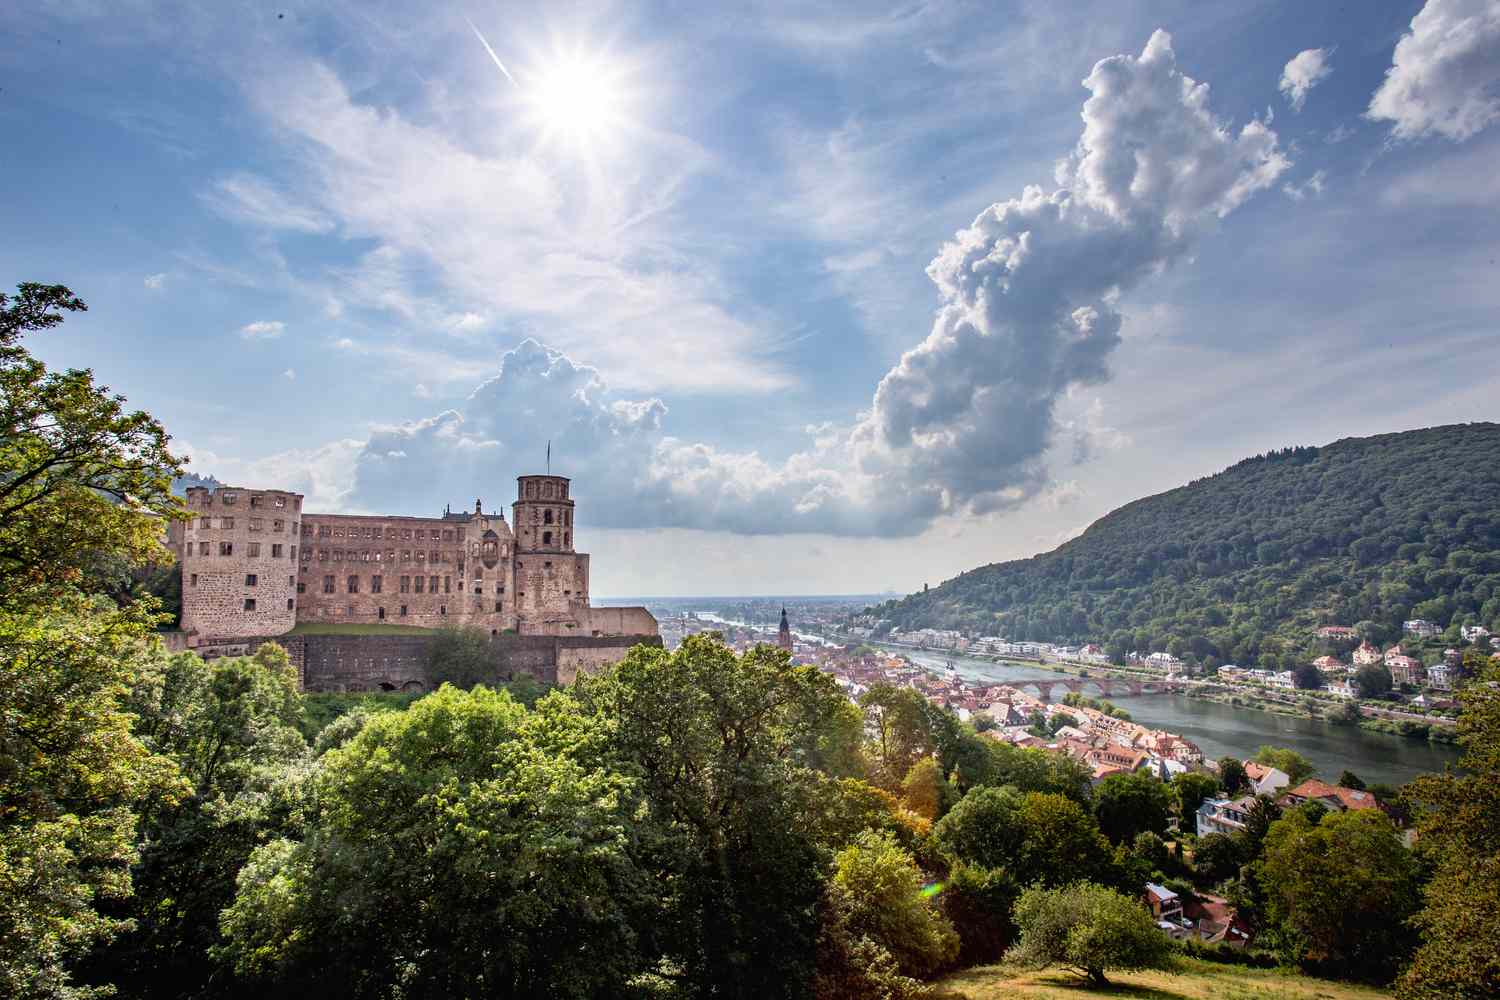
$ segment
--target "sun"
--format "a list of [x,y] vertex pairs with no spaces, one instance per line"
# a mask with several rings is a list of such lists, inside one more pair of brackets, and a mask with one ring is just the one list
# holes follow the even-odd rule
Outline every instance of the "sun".
[[555,55],[519,81],[529,116],[545,136],[560,138],[575,146],[595,147],[608,144],[626,124],[627,98],[625,72],[605,57],[575,52]]

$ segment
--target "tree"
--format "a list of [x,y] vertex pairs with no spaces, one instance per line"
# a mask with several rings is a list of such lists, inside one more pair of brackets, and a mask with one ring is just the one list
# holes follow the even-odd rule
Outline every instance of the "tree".
[[1209,833],[1200,838],[1193,852],[1193,865],[1198,875],[1210,884],[1216,884],[1235,876],[1247,859],[1244,841],[1239,837],[1217,833]]
[[136,859],[136,810],[152,799],[168,801],[187,792],[170,760],[152,752],[131,730],[131,718],[121,705],[122,694],[150,648],[143,636],[152,620],[138,609],[117,609],[78,598],[32,609],[24,616],[0,610],[0,747],[0,995],[33,998],[74,997],[67,965],[84,950],[123,931],[126,923],[106,908],[131,894],[131,864]]
[[959,949],[959,939],[950,923],[922,892],[925,879],[909,853],[902,849],[888,833],[866,831],[835,857],[833,881],[848,897],[848,927],[854,935],[867,937],[893,956],[902,975],[925,977],[953,959]]
[[1271,825],[1257,871],[1267,899],[1267,915],[1272,928],[1271,941],[1284,959],[1324,974],[1386,982],[1400,966],[1413,945],[1406,919],[1415,911],[1419,882],[1416,862],[1385,815],[1375,809],[1329,814],[1316,824],[1300,811],[1292,811]]
[[1129,844],[1139,833],[1147,831],[1159,834],[1165,831],[1172,798],[1165,784],[1147,772],[1138,771],[1127,774],[1116,774],[1106,777],[1095,790],[1094,811],[1101,830],[1113,844]]
[[64,286],[22,283],[13,299],[0,292],[0,487],[0,608],[18,610],[74,585],[87,592],[101,592],[97,570],[101,561],[128,566],[170,563],[170,555],[161,543],[161,520],[186,517],[185,507],[171,493],[172,479],[181,473],[181,462],[168,451],[168,437],[160,424],[143,411],[126,411],[123,398],[95,384],[90,370],[51,372],[18,343],[22,335],[59,325],[64,311],[83,311],[86,305]]
[[[1491,997],[1500,994],[1500,943],[1493,931],[1491,915],[1500,907],[1500,690],[1484,682],[1468,687],[1458,695],[1463,706],[1458,735],[1464,749],[1459,771],[1420,777],[1408,787],[1410,796],[1426,807],[1419,821],[1417,847],[1434,872],[1423,891],[1423,907],[1414,920],[1422,939],[1413,961],[1397,985],[1402,998],[1452,997],[1467,998]],[[1500,679],[1494,666],[1486,666],[1483,681]]]
[[631,778],[543,749],[551,729],[532,739],[526,710],[504,694],[480,686],[466,693],[447,685],[401,712],[372,717],[348,745],[324,754],[318,779],[318,813],[306,840],[275,839],[256,849],[240,874],[235,901],[222,914],[223,955],[242,977],[286,994],[343,997],[520,995],[591,996],[613,989],[643,968],[636,930],[653,891],[632,857]]
[[934,749],[928,724],[928,704],[915,690],[876,683],[860,697],[860,705],[876,735],[876,767],[882,783],[892,789],[921,757],[931,755]]
[[1366,786],[1365,782],[1356,774],[1350,770],[1346,769],[1341,774],[1338,781],[1338,786],[1355,790],[1365,790]]
[[1218,761],[1221,782],[1227,794],[1234,795],[1247,787],[1249,783],[1243,764],[1239,759],[1227,756]]
[[1324,685],[1324,679],[1318,668],[1308,663],[1298,663],[1293,670],[1293,682],[1298,690],[1314,690],[1321,689]]
[[1178,814],[1185,827],[1191,827],[1195,821],[1194,816],[1204,801],[1218,794],[1220,787],[1220,781],[1210,774],[1199,772],[1185,772],[1174,777],[1169,788],[1175,798]]
[[1060,885],[1083,878],[1113,884],[1121,883],[1123,876],[1114,863],[1112,851],[1092,816],[1074,801],[1056,793],[1022,793],[1013,788],[979,787],[971,790],[934,828],[934,839],[940,849],[955,860],[985,870],[1004,869],[1020,884]]
[[435,632],[427,648],[427,672],[433,687],[446,683],[465,690],[482,683],[492,686],[498,678],[494,651],[488,634],[476,627],[440,629]]
[[[539,704],[539,713],[571,702],[603,732],[595,750],[641,778],[642,815],[654,837],[662,876],[672,887],[651,931],[694,989],[729,997],[779,995],[804,990],[812,974],[826,859],[819,842],[819,797],[826,794],[826,777],[817,771],[830,730],[844,725],[847,701],[831,677],[812,666],[792,666],[785,652],[763,644],[740,656],[711,637],[693,636],[672,652],[639,645],[611,670],[580,679],[565,697],[555,693]],[[894,760],[905,737],[894,731],[887,746]]]
[[1035,887],[1023,893],[1015,908],[1015,919],[1020,931],[1019,943],[1006,955],[1008,959],[1029,967],[1062,966],[1083,976],[1094,986],[1106,985],[1108,970],[1171,969],[1172,947],[1169,938],[1160,931],[1141,902],[1114,890],[1085,882],[1051,890]]
[[1354,685],[1360,697],[1367,699],[1386,699],[1392,690],[1392,677],[1388,669],[1380,664],[1368,664],[1359,668],[1354,677]]
[[1261,745],[1254,758],[1255,762],[1280,770],[1289,776],[1290,787],[1294,787],[1316,774],[1316,768],[1308,759],[1292,749]]
[[944,807],[949,791],[947,782],[934,759],[929,757],[918,761],[907,773],[901,784],[901,796],[907,807],[920,816],[930,821],[935,821]]

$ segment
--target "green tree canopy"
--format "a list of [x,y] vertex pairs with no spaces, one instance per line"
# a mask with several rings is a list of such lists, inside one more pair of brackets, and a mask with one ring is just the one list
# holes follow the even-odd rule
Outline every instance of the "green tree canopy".
[[1329,814],[1315,824],[1300,811],[1292,811],[1271,825],[1257,869],[1266,897],[1271,940],[1284,958],[1326,975],[1388,982],[1411,951],[1412,935],[1406,921],[1416,909],[1419,886],[1417,864],[1384,814],[1373,809]]
[[1021,792],[1009,786],[1000,788],[981,787],[971,790],[934,828],[934,838],[940,849],[956,860],[978,868],[1004,870],[1020,885],[1036,882],[1051,886],[1086,878],[1116,885],[1121,879],[1110,848],[1093,817],[1076,802],[1056,793]]
[[1292,749],[1263,745],[1258,750],[1254,758],[1257,763],[1278,769],[1287,774],[1290,780],[1290,787],[1294,787],[1316,774],[1316,767],[1304,756]]
[[1020,939],[1006,957],[1022,965],[1035,967],[1060,966],[1078,973],[1095,985],[1107,984],[1106,973],[1113,970],[1168,969],[1173,965],[1170,939],[1157,928],[1149,912],[1139,900],[1103,886],[1083,882],[1056,889],[1033,888],[1025,891],[1015,906],[1015,919],[1020,931]]
[[1094,812],[1101,830],[1113,844],[1129,844],[1140,833],[1148,831],[1159,834],[1165,832],[1173,797],[1166,785],[1148,772],[1136,771],[1131,773],[1110,775],[1100,782],[1094,792]]

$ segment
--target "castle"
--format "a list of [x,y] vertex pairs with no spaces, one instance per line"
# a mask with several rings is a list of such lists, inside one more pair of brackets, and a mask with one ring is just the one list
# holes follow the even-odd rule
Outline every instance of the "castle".
[[[494,637],[554,637],[551,647],[574,667],[586,668],[620,658],[632,638],[659,642],[656,619],[643,607],[595,608],[589,604],[589,555],[573,550],[575,502],[569,497],[569,478],[549,475],[519,476],[511,527],[502,512],[486,512],[478,501],[473,511],[430,517],[303,513],[303,495],[282,490],[191,487],[186,492],[191,519],[171,524],[167,537],[182,570],[182,645],[210,652],[231,652],[292,631],[300,622],[336,626],[391,624],[428,628],[479,628]],[[380,687],[423,686],[416,676],[398,684],[382,680]],[[347,679],[322,685],[345,689],[361,686]],[[358,658],[346,641],[339,654]],[[536,650],[547,643],[510,643]]]

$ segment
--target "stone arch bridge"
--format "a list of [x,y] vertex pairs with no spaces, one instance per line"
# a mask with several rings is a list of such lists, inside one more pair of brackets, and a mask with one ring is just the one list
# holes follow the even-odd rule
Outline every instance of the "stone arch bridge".
[[1093,678],[1059,677],[1057,678],[1037,678],[1002,682],[1022,692],[1033,693],[1047,703],[1053,703],[1061,699],[1060,688],[1068,692],[1107,698],[1166,693],[1171,687],[1164,682],[1123,678]]

